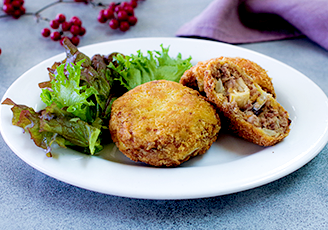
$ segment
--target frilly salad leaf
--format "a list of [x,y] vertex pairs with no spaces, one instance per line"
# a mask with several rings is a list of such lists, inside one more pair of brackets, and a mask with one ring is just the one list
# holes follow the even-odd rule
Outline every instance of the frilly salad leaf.
[[93,154],[100,151],[103,147],[101,144],[101,136],[104,121],[100,118],[95,116],[93,110],[97,110],[95,103],[91,100],[91,96],[95,96],[99,93],[94,87],[80,84],[81,72],[83,60],[76,63],[62,64],[58,67],[49,88],[43,88],[40,96],[42,100],[46,105],[45,109],[35,113],[34,109],[24,105],[18,105],[8,98],[1,104],[13,105],[12,109],[13,115],[12,123],[17,126],[23,128],[25,132],[28,132],[36,145],[46,150],[47,155],[51,156],[51,144],[56,143],[62,147],[69,147],[77,148],[82,152],[89,154]]
[[[58,135],[68,141],[65,145],[77,146],[88,149],[87,153],[88,152],[92,154],[102,149],[99,137],[101,130],[95,126],[91,125],[84,121],[63,110],[52,104],[51,106],[47,106],[45,110],[42,111],[42,115],[40,121],[40,131],[45,132],[49,132]],[[63,143],[56,142],[60,145]]]
[[65,148],[68,146],[79,146],[82,151],[89,154],[93,154],[101,150],[102,148],[99,137],[101,130],[75,117],[71,114],[60,109],[54,104],[48,106],[43,110],[36,112],[31,108],[24,105],[18,105],[8,98],[1,104],[13,105],[12,109],[13,115],[12,124],[22,128],[30,134],[31,138],[38,147],[45,149],[48,155],[51,156],[51,144],[56,143],[60,146]]
[[86,85],[80,86],[81,66],[84,61],[83,59],[75,64],[70,62],[67,66],[68,76],[67,78],[64,72],[65,65],[61,64],[57,69],[57,74],[54,80],[51,81],[51,89],[42,89],[42,92],[40,96],[43,102],[48,106],[54,103],[61,109],[67,107],[67,111],[80,118],[84,121],[92,121],[93,119],[90,113],[90,106],[96,105],[90,100],[86,100],[93,95],[97,95],[97,91],[93,86],[87,87]]
[[190,61],[191,57],[186,59],[182,59],[182,55],[179,53],[176,58],[171,58],[168,53],[170,48],[165,48],[161,44],[161,51],[148,51],[146,56],[139,50],[136,55],[132,54],[129,56],[118,55],[114,58],[115,60],[115,66],[113,62],[109,64],[109,68],[113,69],[117,73],[115,80],[117,80],[129,90],[133,89],[137,86],[150,81],[157,80],[166,80],[178,82],[185,71],[193,66]]

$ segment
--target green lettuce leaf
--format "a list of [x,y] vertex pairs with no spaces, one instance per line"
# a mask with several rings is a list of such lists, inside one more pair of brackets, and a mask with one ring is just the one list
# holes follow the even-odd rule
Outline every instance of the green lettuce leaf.
[[108,67],[116,72],[115,79],[121,82],[127,90],[131,90],[137,86],[150,81],[157,80],[166,80],[178,82],[183,74],[186,70],[192,67],[191,58],[183,59],[180,53],[178,54],[176,58],[171,58],[168,53],[170,48],[165,48],[161,44],[161,51],[148,51],[146,56],[139,50],[136,55],[132,54],[129,56],[118,55],[114,58],[116,63],[110,63]]
[[100,129],[83,121],[79,118],[71,116],[68,112],[58,108],[58,107],[53,104],[53,105],[46,107],[42,112],[40,123],[40,131],[42,132],[46,131],[47,132],[55,133],[59,135],[69,141],[70,144],[89,149],[89,153],[93,154],[99,151],[103,148],[100,143],[100,139],[98,138],[101,132]]
[[100,151],[103,148],[100,142],[99,136],[101,131],[98,127],[91,125],[74,116],[70,113],[64,110],[60,109],[54,104],[47,107],[39,112],[35,112],[34,109],[23,105],[16,104],[12,100],[7,98],[2,104],[13,105],[11,109],[13,113],[12,124],[19,127],[23,128],[25,132],[29,133],[36,146],[40,147],[46,150],[47,154],[51,152],[51,144],[56,143],[60,146],[65,148],[68,146],[78,146],[84,153],[93,154]]
[[80,118],[84,121],[91,121],[93,120],[91,112],[89,107],[95,105],[93,101],[88,99],[93,95],[97,95],[97,91],[94,87],[85,85],[81,86],[80,85],[81,69],[81,65],[84,61],[83,59],[75,64],[70,62],[66,67],[68,72],[68,76],[66,78],[65,71],[65,64],[61,64],[57,69],[57,74],[54,80],[51,81],[51,89],[42,89],[42,92],[40,96],[43,102],[48,106],[54,103],[60,108],[68,107],[66,110],[71,113]]

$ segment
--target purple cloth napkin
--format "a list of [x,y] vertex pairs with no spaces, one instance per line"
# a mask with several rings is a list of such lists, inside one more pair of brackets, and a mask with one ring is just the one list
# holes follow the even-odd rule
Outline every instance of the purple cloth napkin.
[[229,43],[246,43],[276,40],[295,37],[304,35],[318,44],[328,50],[328,0],[232,0],[214,0],[203,12],[188,23],[184,25],[177,31],[176,36],[189,37],[198,37],[212,39]]

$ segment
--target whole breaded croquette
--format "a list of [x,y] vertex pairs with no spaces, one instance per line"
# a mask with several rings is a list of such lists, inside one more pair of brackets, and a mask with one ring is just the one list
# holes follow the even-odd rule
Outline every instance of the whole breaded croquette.
[[213,106],[197,91],[175,82],[163,80],[157,80],[140,85],[124,94],[124,95],[115,100],[112,106],[111,118],[109,123],[109,127],[111,134],[113,140],[121,152],[134,161],[140,161],[155,166],[177,166],[194,156],[204,154],[216,139],[221,126],[220,119]]

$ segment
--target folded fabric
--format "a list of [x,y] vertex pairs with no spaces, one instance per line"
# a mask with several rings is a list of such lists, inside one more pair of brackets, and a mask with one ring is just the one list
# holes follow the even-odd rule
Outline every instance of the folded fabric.
[[184,25],[177,31],[176,36],[187,37],[198,37],[216,40],[234,44],[239,43],[246,43],[276,40],[295,37],[304,35],[318,44],[328,50],[328,0],[322,0],[243,0],[214,0],[202,13],[189,22]]

